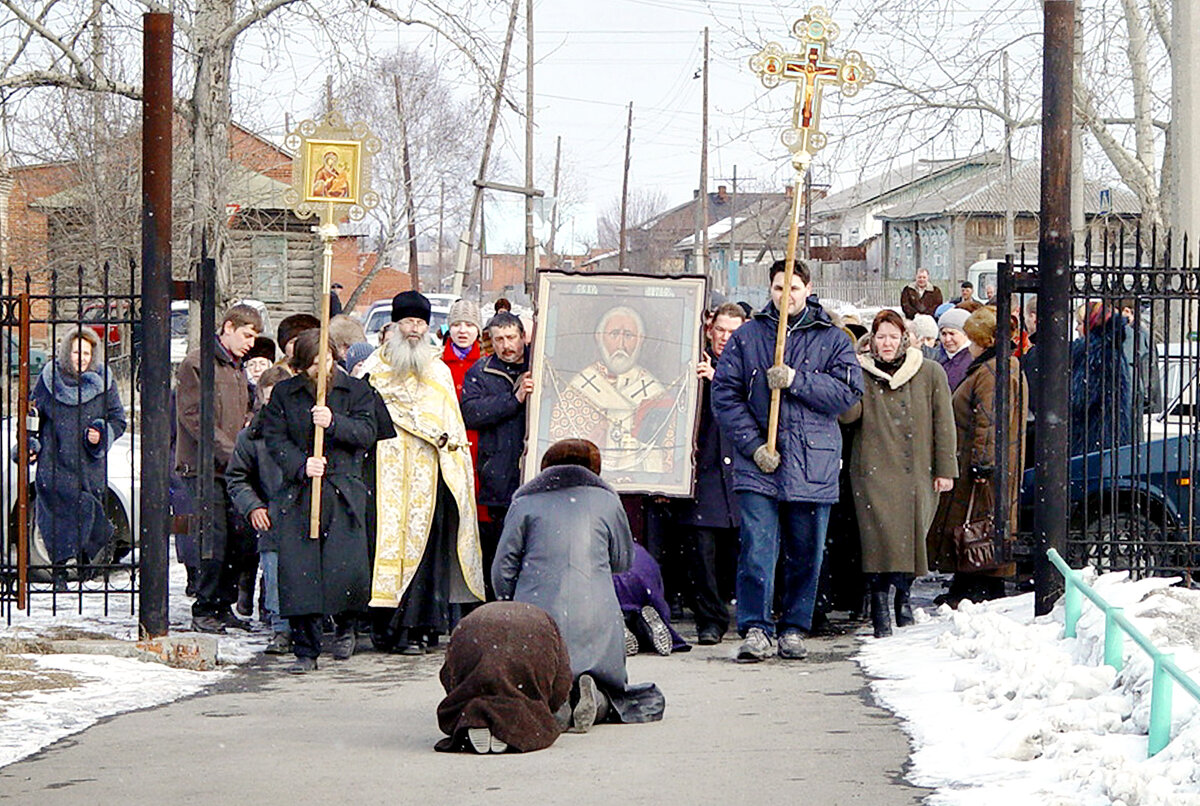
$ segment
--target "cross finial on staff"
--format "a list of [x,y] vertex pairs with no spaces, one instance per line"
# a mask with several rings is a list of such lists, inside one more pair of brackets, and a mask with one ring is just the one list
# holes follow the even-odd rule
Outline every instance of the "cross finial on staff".
[[822,92],[825,85],[838,86],[845,97],[855,96],[861,87],[874,81],[876,74],[857,51],[848,51],[843,58],[837,59],[827,53],[827,45],[838,37],[841,29],[832,21],[825,7],[816,6],[792,25],[792,32],[802,43],[798,52],[788,54],[779,43],[771,42],[750,59],[749,65],[767,88],[774,88],[784,79],[796,82],[792,126],[781,134],[781,140],[793,155],[793,162],[799,167],[808,163],[814,154],[826,145],[827,137],[819,128]]

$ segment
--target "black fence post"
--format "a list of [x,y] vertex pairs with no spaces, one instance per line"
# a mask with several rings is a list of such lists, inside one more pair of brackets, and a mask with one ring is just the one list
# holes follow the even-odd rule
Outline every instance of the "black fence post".
[[1049,614],[1064,585],[1045,555],[1049,547],[1065,553],[1068,522],[1069,397],[1072,239],[1070,211],[1070,188],[1075,4],[1069,0],[1045,0],[1044,13],[1043,119],[1041,157],[1041,206],[1039,224],[1039,338],[1038,431],[1035,461],[1037,470],[1034,508],[1035,568],[1035,614]]
[[214,559],[212,552],[213,519],[224,504],[216,500],[214,451],[215,417],[215,370],[216,328],[215,318],[216,296],[216,260],[208,256],[206,236],[202,236],[202,255],[197,268],[200,294],[199,363],[200,396],[199,405],[199,436],[197,450],[197,497],[196,501],[197,539],[201,562]]
[[172,211],[171,192],[172,156],[172,54],[173,22],[171,14],[149,13],[144,15],[144,100],[143,104],[142,303],[144,349],[151,360],[146,361],[141,392],[141,459],[139,539],[139,632],[143,638],[159,637],[168,633],[169,557],[170,510],[169,497],[170,452],[162,449],[170,443],[169,403],[170,387],[170,315]]

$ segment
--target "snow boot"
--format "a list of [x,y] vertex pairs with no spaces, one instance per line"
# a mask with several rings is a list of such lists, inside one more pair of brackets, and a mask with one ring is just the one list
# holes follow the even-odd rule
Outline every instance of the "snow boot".
[[891,617],[889,612],[888,591],[883,591],[873,591],[871,595],[871,619],[875,637],[880,638],[892,636]]
[[910,626],[915,623],[910,601],[910,590],[909,586],[901,584],[897,584],[894,603],[895,619],[895,623],[896,627],[905,627]]

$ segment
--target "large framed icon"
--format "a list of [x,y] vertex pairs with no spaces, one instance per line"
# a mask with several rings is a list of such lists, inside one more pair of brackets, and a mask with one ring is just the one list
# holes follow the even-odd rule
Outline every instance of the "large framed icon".
[[536,383],[528,411],[529,425],[523,471],[525,481],[535,477],[546,449],[561,438],[585,438],[600,447],[603,477],[616,491],[687,497],[693,493],[694,447],[700,397],[696,366],[701,355],[706,279],[700,276],[646,276],[627,273],[591,274],[544,271],[539,273],[537,334],[534,340],[531,371]]

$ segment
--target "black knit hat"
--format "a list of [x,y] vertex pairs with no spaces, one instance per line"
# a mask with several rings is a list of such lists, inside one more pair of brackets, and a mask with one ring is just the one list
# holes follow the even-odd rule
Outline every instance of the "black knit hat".
[[272,364],[276,362],[277,354],[276,343],[270,338],[265,336],[258,336],[249,350],[243,357],[244,362],[256,357],[263,357],[269,360]]
[[393,299],[391,319],[396,322],[409,317],[423,319],[426,323],[430,323],[431,313],[431,304],[425,296],[415,291],[406,291],[396,295]]

